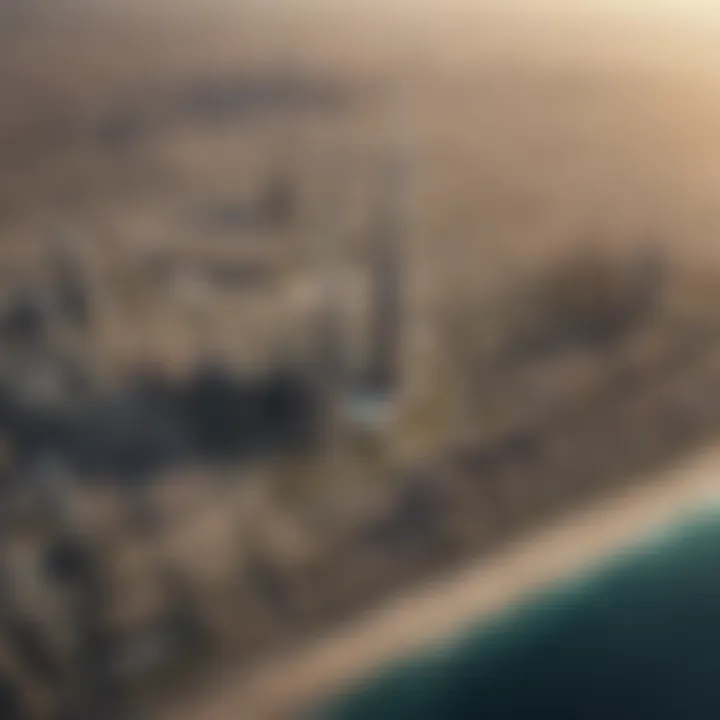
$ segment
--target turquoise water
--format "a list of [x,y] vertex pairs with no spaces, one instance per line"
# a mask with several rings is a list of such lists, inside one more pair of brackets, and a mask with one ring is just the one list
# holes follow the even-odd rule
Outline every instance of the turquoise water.
[[314,720],[410,720],[475,718],[513,720],[591,720],[667,718],[720,720],[720,512],[715,510],[698,513],[675,527],[555,588],[551,588],[482,625],[470,628],[420,657],[399,662],[376,673],[353,692],[335,700],[313,715]]

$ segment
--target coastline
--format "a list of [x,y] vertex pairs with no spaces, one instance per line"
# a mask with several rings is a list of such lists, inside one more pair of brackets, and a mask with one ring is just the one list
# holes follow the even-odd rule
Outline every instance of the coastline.
[[241,674],[231,669],[206,686],[198,696],[176,704],[158,717],[184,720],[231,720],[240,717],[250,720],[279,720],[293,717],[378,670],[382,664],[409,654],[447,636],[452,635],[526,595],[656,531],[705,502],[720,501],[720,487],[713,470],[720,467],[720,448],[710,447],[677,461],[664,471],[645,476],[628,487],[511,542],[501,550],[387,602],[346,624],[343,628]]

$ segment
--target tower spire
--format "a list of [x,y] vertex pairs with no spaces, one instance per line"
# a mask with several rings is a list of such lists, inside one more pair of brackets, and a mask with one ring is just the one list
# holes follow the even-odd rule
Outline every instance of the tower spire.
[[342,246],[338,220],[337,202],[325,209],[316,247],[316,261],[319,268],[320,292],[316,331],[318,347],[315,370],[320,393],[323,430],[327,440],[337,431],[338,415],[348,380],[345,305]]
[[407,168],[407,160],[402,152],[394,152],[384,166],[380,186],[381,190],[380,207],[373,232],[370,324],[370,354],[368,372],[368,382],[371,392],[388,397],[396,391],[400,381],[400,372],[402,337],[403,236],[405,231],[405,188]]

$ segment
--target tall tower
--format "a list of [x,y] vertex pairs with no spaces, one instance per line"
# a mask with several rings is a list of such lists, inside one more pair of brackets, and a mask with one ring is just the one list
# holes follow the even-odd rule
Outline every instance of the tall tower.
[[83,333],[88,333],[91,325],[93,312],[91,292],[88,286],[86,274],[76,247],[64,240],[59,240],[50,245],[50,267],[56,298],[56,309],[64,320]]
[[[366,360],[359,376],[351,377],[349,357],[344,261],[340,239],[334,228],[325,233],[320,249],[323,274],[323,291],[319,327],[320,358],[317,369],[322,410],[321,429],[329,473],[333,477],[347,477],[363,467],[362,473],[377,475],[387,461],[391,426],[396,418],[400,385],[403,319],[403,237],[405,229],[405,202],[406,158],[400,153],[394,153],[384,165],[378,185],[380,201],[372,231],[372,258],[369,270],[368,304],[369,308],[369,332]],[[367,461],[380,463],[368,470]]]
[[323,435],[322,440],[325,445],[333,445],[340,428],[339,414],[347,387],[348,379],[347,337],[342,245],[335,217],[336,208],[331,208],[319,233],[319,241],[316,248],[318,265],[320,269],[320,287],[319,310],[316,327],[317,352],[313,369],[320,397],[320,431]]
[[403,247],[405,224],[405,206],[406,158],[398,152],[389,157],[380,182],[380,204],[372,238],[372,263],[370,283],[370,334],[369,359],[364,391],[390,402],[396,396],[401,380],[401,360],[403,325]]

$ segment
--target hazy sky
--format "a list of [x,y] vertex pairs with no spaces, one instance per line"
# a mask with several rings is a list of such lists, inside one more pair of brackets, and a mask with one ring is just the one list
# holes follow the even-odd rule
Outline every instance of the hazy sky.
[[[499,10],[519,10],[534,14],[541,14],[562,12],[576,15],[597,14],[651,18],[689,19],[701,21],[713,20],[720,23],[720,0],[383,0],[378,0],[379,5],[396,2],[408,7],[441,7],[446,6]],[[315,0],[289,0],[293,2],[311,2]],[[343,0],[335,0],[335,4],[342,4]],[[344,0],[351,3],[357,0]]]
[[[668,14],[676,16],[681,15],[700,18],[714,17],[720,20],[720,0],[275,0],[280,3],[284,2],[297,5],[322,3],[339,7],[343,5],[361,4],[367,7],[391,5],[395,4],[410,7],[430,7],[465,6],[469,8],[488,9],[504,9],[510,7],[541,13],[550,11],[589,12],[599,12],[625,15],[638,14],[647,16]],[[224,0],[232,5],[233,0]]]
[[[501,8],[511,6],[541,12],[560,9],[576,12],[590,11],[595,12],[599,11],[611,13],[652,15],[668,13],[686,15],[694,15],[700,17],[711,15],[720,18],[720,0],[450,0],[456,4],[465,4],[469,6]],[[446,0],[406,0],[408,5],[413,3],[429,5],[436,4],[445,4]]]
[[[308,7],[319,5],[339,9],[345,6],[359,6],[374,10],[390,6],[401,6],[407,9],[461,7],[468,9],[518,9],[541,14],[546,12],[595,13],[599,12],[607,14],[657,16],[663,15],[693,17],[700,19],[714,18],[720,22],[720,0],[266,0],[262,1],[254,0],[146,0],[136,3],[130,0],[122,5],[152,5],[170,7],[187,7],[220,6],[242,8],[244,4]],[[114,3],[109,0],[105,4],[111,7]]]
[[121,0],[64,0],[70,4],[112,8],[116,10],[132,7],[138,9],[162,8],[163,11],[206,10],[219,8],[241,10],[245,7],[263,7],[325,8],[340,11],[345,8],[361,9],[371,12],[396,9],[419,12],[424,9],[436,12],[471,11],[524,13],[528,16],[565,14],[575,16],[635,17],[647,21],[654,19],[685,22],[714,23],[720,24],[720,0]]

